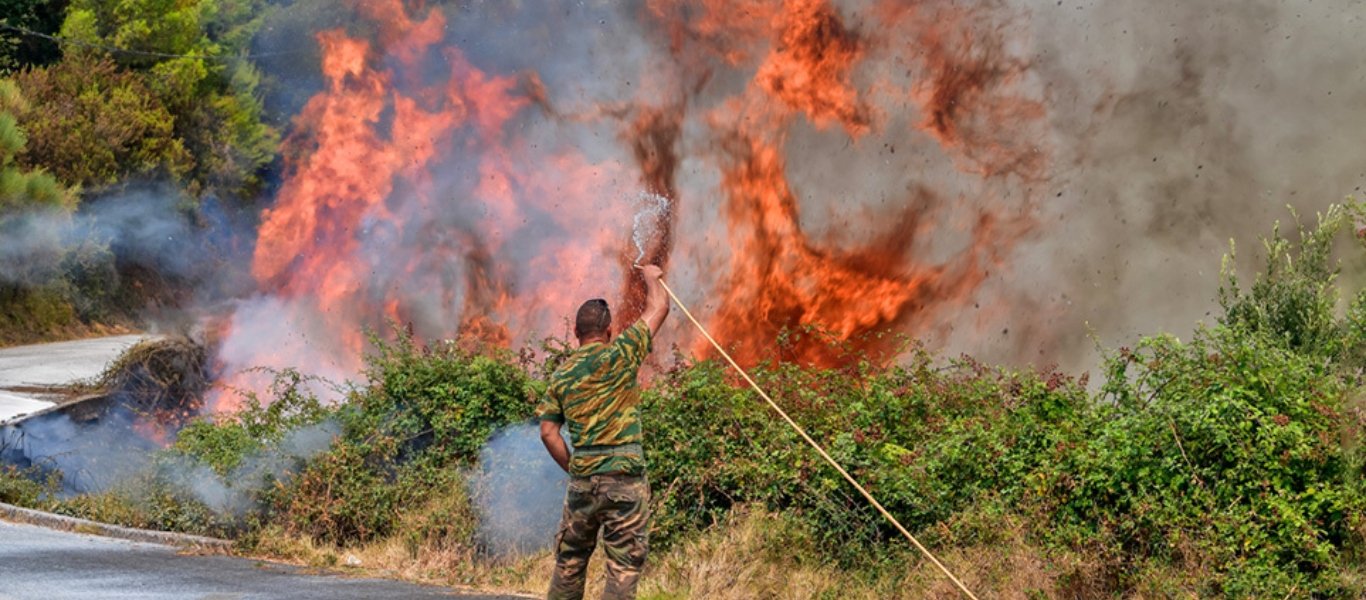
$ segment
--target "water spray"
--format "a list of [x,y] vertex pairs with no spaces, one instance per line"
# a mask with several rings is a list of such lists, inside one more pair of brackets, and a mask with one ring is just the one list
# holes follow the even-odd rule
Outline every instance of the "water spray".
[[661,222],[668,212],[670,203],[667,197],[654,193],[642,191],[638,193],[635,199],[637,210],[634,216],[632,239],[639,252],[634,262],[638,265],[644,258],[646,244],[658,234]]
[[[841,474],[865,499],[969,598],[977,600],[976,596],[942,563],[924,546],[869,492],[826,452],[824,448],[818,443],[777,404],[725,350],[693,315],[687,307],[661,277],[659,283],[671,299],[682,311],[687,318],[717,351],[768,404],[792,428],[829,464]],[[637,261],[644,257],[644,245],[657,231],[658,218],[668,206],[668,199],[654,194],[641,193],[637,201],[642,202],[653,197],[655,203],[646,205],[636,214],[633,233],[633,240],[639,251]]]

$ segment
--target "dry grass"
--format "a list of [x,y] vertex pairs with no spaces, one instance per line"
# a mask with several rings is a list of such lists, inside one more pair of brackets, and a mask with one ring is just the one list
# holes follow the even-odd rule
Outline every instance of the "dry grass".
[[415,553],[406,541],[397,536],[357,547],[345,548],[316,543],[303,536],[293,535],[277,529],[263,532],[261,539],[248,555],[252,557],[370,577],[380,577],[504,594],[536,597],[548,579],[552,564],[548,553],[501,563],[494,563],[478,558],[472,550],[459,548],[446,549],[422,548]]
[[[732,520],[658,559],[643,585],[642,599],[786,599],[809,600],[840,599],[961,599],[961,593],[931,562],[919,559],[909,547],[902,555],[908,563],[905,572],[889,569],[878,575],[852,573],[803,557],[799,540],[781,518],[757,510],[739,511]],[[951,550],[938,556],[972,592],[983,598],[1031,600],[1089,597],[1096,566],[1075,556],[1051,554],[1026,542],[1020,524],[1010,524],[995,543]]]
[[[652,555],[639,591],[641,600],[831,600],[863,600],[962,599],[961,594],[939,570],[908,547],[902,555],[908,564],[904,571],[888,567],[877,574],[847,572],[811,557],[800,535],[781,517],[758,509],[738,509],[729,520],[665,552]],[[478,555],[472,548],[427,540],[417,544],[403,534],[362,546],[345,549],[317,544],[279,530],[266,531],[252,554],[259,557],[373,577],[383,577],[533,598],[543,597],[554,563],[548,552],[497,560]],[[992,542],[944,551],[937,556],[979,597],[1007,600],[1066,600],[1113,596],[1112,568],[1095,555],[1045,550],[1026,541],[1023,524],[1006,520]],[[1156,566],[1127,575],[1135,584],[1128,598],[1197,598],[1208,567],[1197,564]],[[602,552],[597,552],[590,566],[587,598],[600,596],[604,580]]]

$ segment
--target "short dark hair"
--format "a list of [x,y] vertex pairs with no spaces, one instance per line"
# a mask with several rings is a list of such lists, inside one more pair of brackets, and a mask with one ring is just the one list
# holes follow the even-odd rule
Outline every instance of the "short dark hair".
[[576,316],[575,327],[575,335],[580,339],[591,336],[608,333],[611,322],[611,313],[607,301],[598,297],[584,302],[579,308]]

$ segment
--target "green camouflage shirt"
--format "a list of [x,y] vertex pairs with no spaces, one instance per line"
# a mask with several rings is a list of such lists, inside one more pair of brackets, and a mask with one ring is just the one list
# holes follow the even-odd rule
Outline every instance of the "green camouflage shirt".
[[644,358],[651,351],[651,332],[642,319],[625,330],[609,344],[594,342],[581,346],[551,375],[546,395],[536,411],[541,420],[568,425],[571,443],[575,449],[570,462],[570,475],[581,476],[609,473],[644,474],[644,458],[639,446],[642,436],[638,412],[640,398],[636,375]]

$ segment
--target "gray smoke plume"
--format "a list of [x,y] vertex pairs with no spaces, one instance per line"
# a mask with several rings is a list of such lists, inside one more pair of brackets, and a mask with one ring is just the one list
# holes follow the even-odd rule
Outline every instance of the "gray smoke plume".
[[80,421],[60,412],[51,412],[0,427],[0,463],[45,474],[59,472],[62,478],[60,492],[64,495],[102,492],[145,472],[158,446],[132,429],[138,417],[131,412],[116,407],[101,416],[98,422]]
[[[226,476],[220,475],[201,463],[173,454],[158,454],[163,448],[135,428],[143,417],[114,399],[90,401],[104,407],[79,408],[75,411],[98,411],[98,418],[80,418],[63,411],[53,411],[0,427],[0,464],[35,470],[38,474],[61,473],[61,496],[106,492],[145,477],[153,477],[186,492],[220,514],[240,516],[256,506],[257,498],[272,482],[285,480],[308,459],[329,448],[341,428],[330,420],[289,431],[281,440],[267,444],[263,449],[247,456]],[[135,495],[146,490],[127,490]]]
[[[1084,333],[1088,326],[1106,347],[1127,343],[1139,335],[1164,331],[1184,336],[1197,321],[1213,321],[1220,259],[1232,239],[1242,248],[1261,248],[1256,241],[1275,221],[1290,222],[1289,204],[1308,217],[1351,194],[1359,195],[1366,173],[1355,125],[1366,120],[1366,63],[1355,59],[1366,52],[1362,3],[1352,0],[1289,3],[1260,0],[1233,2],[1129,2],[1025,1],[1030,16],[1032,72],[1048,91],[1052,146],[1058,149],[1041,214],[1038,241],[1010,259],[999,296],[1034,299],[1043,318],[1029,329],[1014,329],[1028,317],[1014,312],[999,325],[1010,328],[1005,359],[1079,366],[1092,364],[1092,348]],[[1033,348],[1018,342],[1032,332],[1054,331],[1049,344]],[[1244,274],[1261,265],[1256,251],[1239,255]]]
[[244,458],[241,463],[226,476],[221,475],[199,462],[170,459],[158,465],[158,474],[165,480],[186,491],[215,512],[226,515],[241,516],[259,507],[259,495],[277,482],[286,482],[299,471],[308,459],[330,448],[332,442],[340,432],[340,426],[333,420],[326,421],[289,431],[282,440]]
[[479,467],[467,477],[470,495],[480,514],[480,540],[496,557],[532,552],[550,547],[566,490],[567,476],[549,456],[539,438],[539,426],[535,424],[518,424],[506,428],[492,436],[481,452]]
[[[183,302],[166,302],[190,309],[192,304],[208,304],[251,288],[241,261],[252,234],[240,216],[233,215],[214,197],[192,203],[182,192],[168,183],[131,183],[85,197],[78,211],[70,215],[44,210],[5,215],[0,220],[0,283],[31,287],[51,283],[64,274],[74,277],[71,287],[77,308],[108,309],[98,305],[102,297],[117,293],[121,271],[135,271],[150,274],[176,291],[184,290]],[[143,315],[152,321],[178,316],[166,313],[162,306],[162,312]]]

